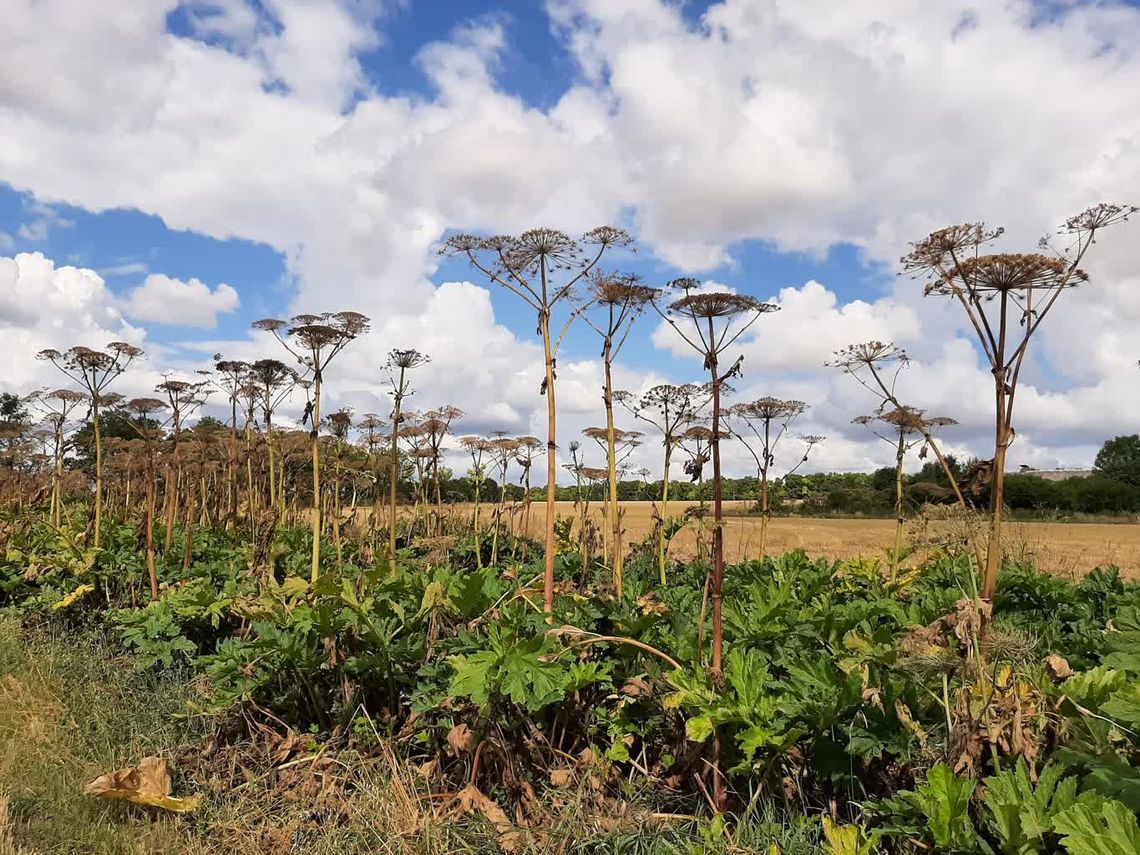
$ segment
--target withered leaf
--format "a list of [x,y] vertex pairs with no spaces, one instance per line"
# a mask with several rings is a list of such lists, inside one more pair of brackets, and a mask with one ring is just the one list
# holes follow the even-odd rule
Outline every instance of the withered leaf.
[[124,800],[133,803],[156,807],[175,812],[186,812],[194,810],[200,804],[201,796],[195,795],[183,798],[172,797],[172,784],[165,759],[152,755],[143,759],[137,767],[127,767],[99,776],[84,786],[84,794],[112,800]]

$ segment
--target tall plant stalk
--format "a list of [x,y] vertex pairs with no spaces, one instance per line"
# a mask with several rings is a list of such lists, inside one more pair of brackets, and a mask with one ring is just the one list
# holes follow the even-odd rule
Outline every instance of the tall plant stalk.
[[[710,593],[713,617],[712,672],[718,676],[723,674],[723,591],[724,569],[723,526],[723,492],[720,441],[721,437],[722,395],[727,380],[740,372],[743,356],[739,357],[725,370],[721,370],[721,357],[762,314],[775,311],[778,307],[749,296],[722,292],[701,292],[698,280],[683,278],[670,283],[670,290],[683,292],[684,296],[669,305],[662,315],[691,347],[703,356],[705,369],[709,372],[712,395],[711,457],[713,468],[713,572]],[[719,752],[714,777],[714,798],[718,810],[722,812],[727,809],[727,795],[719,768]],[[678,325],[676,318],[684,319],[690,325],[687,332]]]
[[621,532],[621,515],[618,490],[617,455],[614,412],[613,366],[629,336],[636,319],[658,295],[658,290],[639,284],[635,276],[599,273],[595,271],[590,280],[587,302],[583,308],[595,307],[599,312],[583,311],[583,320],[603,339],[602,355],[604,371],[603,402],[606,415],[606,433],[608,482],[608,494],[606,513],[612,550],[611,559],[615,594],[620,601],[624,595],[624,561]]
[[652,387],[635,401],[631,392],[615,391],[612,396],[630,411],[634,417],[651,425],[661,432],[663,451],[663,473],[660,496],[660,507],[655,509],[655,522],[659,580],[663,588],[666,584],[666,539],[665,526],[667,521],[672,455],[685,429],[696,422],[699,412],[711,401],[711,389],[697,384],[672,385],[663,384]]
[[332,360],[353,340],[368,330],[371,321],[365,316],[356,312],[343,311],[334,313],[295,315],[288,323],[275,319],[264,319],[254,323],[254,328],[270,332],[297,360],[312,381],[312,398],[302,421],[311,424],[310,441],[313,495],[311,504],[312,528],[311,582],[315,585],[320,573],[321,535],[322,530],[319,427],[321,423],[321,399],[324,374]]
[[52,463],[51,496],[49,511],[49,517],[53,526],[58,529],[62,523],[63,502],[62,485],[64,466],[64,459],[69,446],[67,435],[70,428],[73,414],[82,403],[89,401],[88,396],[81,392],[69,389],[58,389],[47,393],[34,395],[30,398],[46,415],[46,420],[51,429],[52,441]]
[[159,596],[154,539],[154,524],[156,512],[156,483],[157,477],[154,441],[161,432],[163,426],[151,418],[153,414],[166,408],[166,403],[160,400],[151,398],[135,398],[126,403],[126,408],[134,417],[130,422],[131,427],[143,442],[145,457],[144,489],[145,495],[145,554],[152,601],[157,600]]
[[[730,423],[743,424],[760,447],[755,449],[740,430],[732,430],[756,462],[759,487],[758,508],[761,514],[761,532],[759,558],[766,556],[767,538],[771,515],[770,490],[770,471],[775,459],[776,447],[787,432],[790,426],[808,407],[805,402],[794,400],[782,400],[770,397],[765,397],[735,405],[729,409]],[[813,435],[804,438],[806,448],[797,465],[785,474],[791,474],[808,460],[811,449],[824,438]],[[777,425],[773,434],[773,423]]]
[[1030,342],[1064,291],[1089,279],[1079,266],[1102,229],[1123,222],[1138,209],[1133,206],[1101,203],[1067,220],[1058,232],[1068,243],[1057,248],[1048,238],[1040,246],[1052,254],[981,254],[981,248],[1003,234],[1002,228],[989,232],[981,222],[944,228],[913,244],[911,251],[902,260],[903,268],[927,279],[925,293],[948,296],[957,301],[965,313],[990,367],[994,385],[995,447],[990,467],[990,527],[980,588],[981,599],[992,603],[1000,568],[1006,458],[1014,438],[1013,415],[1018,383]]
[[572,298],[574,289],[596,266],[608,249],[628,245],[631,240],[625,231],[604,225],[589,232],[577,241],[554,229],[532,229],[516,237],[506,236],[480,238],[470,235],[456,235],[448,240],[442,252],[463,256],[491,281],[515,294],[536,312],[538,331],[543,343],[544,375],[539,392],[547,396],[547,499],[545,535],[544,609],[547,614],[553,613],[555,556],[556,551],[555,510],[557,479],[557,412],[555,390],[557,356],[563,339],[578,312],[572,312],[556,338],[552,332],[552,319],[555,308]]
[[123,373],[133,360],[143,355],[143,351],[139,348],[124,342],[113,342],[107,345],[106,351],[98,351],[82,346],[75,346],[62,353],[56,350],[48,349],[38,353],[37,358],[49,361],[67,376],[81,385],[88,394],[95,449],[95,487],[93,503],[93,545],[96,550],[101,546],[104,478],[103,463],[102,407],[116,402],[109,391],[109,387],[119,375]]
[[414,393],[407,373],[431,361],[430,357],[414,349],[394,349],[389,354],[386,364],[393,402],[389,456],[389,503],[388,560],[393,573],[396,569],[398,484],[400,467],[398,442],[404,417],[403,404],[407,398]]
[[182,473],[181,442],[184,421],[203,405],[209,392],[207,380],[195,383],[168,378],[156,386],[156,391],[164,394],[171,413],[172,426],[170,459],[166,467],[164,490],[165,528],[163,549],[164,559],[171,551],[175,524],[178,512],[178,496]]

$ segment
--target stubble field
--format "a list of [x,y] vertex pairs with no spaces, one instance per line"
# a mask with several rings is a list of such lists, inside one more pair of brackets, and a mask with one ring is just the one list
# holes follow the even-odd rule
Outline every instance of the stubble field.
[[[1039,567],[1059,575],[1079,576],[1098,566],[1117,565],[1126,578],[1140,578],[1140,523],[1068,523],[1007,521],[1004,538],[1008,556],[1032,561]],[[810,555],[839,559],[883,554],[884,549],[893,545],[894,523],[893,519],[789,517],[772,517],[768,533],[768,550],[772,555],[801,548]],[[760,541],[760,517],[742,515],[750,502],[726,502],[725,548],[728,561],[739,561],[758,555]],[[622,502],[626,542],[634,542],[647,536],[653,530],[653,502]],[[922,558],[921,544],[962,527],[951,522],[913,520],[907,523],[906,534],[909,543],[921,545],[914,558]],[[696,548],[696,524],[695,520],[672,540],[670,555],[677,558],[692,558]],[[536,500],[531,506],[530,529],[532,535],[541,538],[545,506]],[[602,501],[593,501],[588,512],[600,528],[602,521]],[[557,515],[570,517],[577,513],[572,502],[557,502]],[[678,516],[694,503],[670,502],[669,517]],[[480,516],[487,520],[491,508],[483,504]],[[522,526],[522,513],[515,509],[516,526]]]

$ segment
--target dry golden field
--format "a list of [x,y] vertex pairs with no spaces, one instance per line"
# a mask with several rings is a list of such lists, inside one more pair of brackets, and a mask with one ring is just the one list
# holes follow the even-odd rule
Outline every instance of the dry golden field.
[[[1007,522],[1005,539],[1007,554],[1032,560],[1041,568],[1061,575],[1080,575],[1100,565],[1116,564],[1127,578],[1140,578],[1140,523],[1087,523]],[[769,524],[769,552],[782,552],[801,548],[811,555],[838,559],[882,554],[883,549],[894,544],[894,520],[885,519],[839,519],[774,517]],[[747,502],[726,502],[727,522],[724,540],[729,561],[755,556],[759,548],[760,518],[730,515],[743,509]],[[648,502],[623,502],[625,539],[629,542],[641,539],[653,529],[652,503]],[[907,536],[921,542],[946,530],[947,523],[912,521],[907,525]],[[691,556],[695,549],[695,521],[674,539],[670,554],[681,558]],[[535,501],[531,509],[531,534],[541,538],[545,505]],[[576,512],[572,502],[558,502],[557,515],[571,516]],[[601,526],[602,503],[592,502],[589,513]],[[678,516],[689,503],[670,503],[669,516]],[[482,506],[480,515],[486,519],[489,507]],[[521,513],[515,515],[516,525],[521,526]],[[454,514],[465,506],[450,506]]]

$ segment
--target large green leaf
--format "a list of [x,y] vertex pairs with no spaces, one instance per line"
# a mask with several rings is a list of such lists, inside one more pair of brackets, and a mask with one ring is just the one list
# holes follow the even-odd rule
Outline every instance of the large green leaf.
[[1137,822],[1137,816],[1118,801],[1095,798],[1085,799],[1060,814],[1055,821],[1056,830],[1062,837],[1062,844],[1069,855],[1137,855],[1140,851],[1140,827]]

